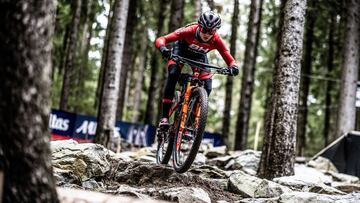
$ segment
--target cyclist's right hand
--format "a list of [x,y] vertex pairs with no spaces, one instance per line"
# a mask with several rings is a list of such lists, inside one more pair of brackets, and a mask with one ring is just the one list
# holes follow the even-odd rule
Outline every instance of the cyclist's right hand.
[[233,65],[229,67],[229,75],[232,76],[237,76],[239,73],[239,68],[235,65]]
[[169,49],[165,46],[161,46],[159,49],[163,57],[168,60],[171,59],[172,53],[171,49]]

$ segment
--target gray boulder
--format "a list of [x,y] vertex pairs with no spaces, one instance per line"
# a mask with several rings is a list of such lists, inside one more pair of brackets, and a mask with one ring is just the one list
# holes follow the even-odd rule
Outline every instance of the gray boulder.
[[296,176],[284,176],[286,177],[274,178],[273,181],[275,182],[288,187],[292,189],[292,190],[306,192],[312,192],[322,194],[330,194],[334,195],[341,194],[345,194],[345,193],[332,187],[326,185],[322,183],[317,183],[311,182],[301,179],[300,179]]
[[217,147],[211,147],[204,152],[206,153],[204,153],[206,157],[211,158],[222,156],[225,156],[227,152],[227,150],[226,146],[221,146]]
[[246,197],[267,198],[272,197],[276,197],[282,194],[288,192],[289,192],[293,191],[286,187],[271,181],[265,179],[261,179],[254,176],[249,175],[241,171],[232,174],[229,179],[229,190],[238,194],[240,194]]
[[224,169],[228,162],[234,158],[233,156],[229,155],[225,156],[223,156],[210,159],[209,159],[205,162],[209,165],[213,165],[218,167]]
[[117,189],[115,194],[118,194],[128,196],[135,197],[143,200],[147,199],[151,199],[151,196],[144,194],[148,192],[147,191],[145,188],[141,188],[141,189],[121,184],[123,185],[120,185],[118,189]]
[[57,185],[60,186],[67,184],[80,184],[81,181],[80,180],[76,175],[74,175],[73,171],[69,170],[60,169],[55,167],[53,167],[53,171],[56,182]]
[[316,169],[321,170],[327,171],[338,172],[338,171],[334,165],[329,159],[319,156],[314,160],[310,160],[308,164],[307,165]]
[[203,165],[205,164],[207,159],[205,155],[201,153],[198,153],[195,158],[194,163],[193,161],[193,165]]
[[84,181],[92,178],[101,177],[105,175],[110,169],[109,157],[114,155],[114,153],[108,150],[101,145],[90,143],[86,143],[80,144],[73,140],[68,140],[64,141],[55,141],[51,142],[52,160],[53,166],[60,169],[72,171],[81,181]]
[[209,196],[204,190],[200,188],[188,187],[174,187],[176,188],[172,188],[161,190],[159,192],[164,198],[165,199],[171,201],[175,201],[179,203],[190,203],[188,202],[197,203],[211,203],[211,200]]
[[280,198],[276,197],[274,198],[245,198],[241,200],[236,202],[237,203],[278,203],[278,199]]
[[235,153],[231,155],[235,158],[231,160],[230,160],[225,167],[225,169],[230,170],[238,170],[240,169],[245,171],[249,174],[251,175],[255,175],[257,170],[258,170],[261,154],[261,152],[260,151],[248,150],[244,150],[246,151],[237,152],[233,152]]
[[294,192],[290,193],[287,193],[280,196],[278,200],[278,203],[326,203],[351,203],[360,202],[360,193],[354,193],[346,195],[329,195],[321,194],[306,192]]
[[326,175],[320,171],[314,168],[308,167],[304,165],[295,164],[294,171],[295,169],[295,175],[296,179],[316,184],[321,183],[328,185],[330,185],[332,181],[332,177],[328,175]]
[[340,183],[334,182],[336,183],[332,183],[332,187],[334,187],[336,189],[346,193],[359,192],[360,192],[360,185],[358,184],[354,184]]
[[325,172],[325,175],[330,175],[332,178],[334,182],[338,182],[350,184],[360,184],[359,178],[355,176],[350,175],[341,173],[337,173],[332,171],[327,171],[329,172]]

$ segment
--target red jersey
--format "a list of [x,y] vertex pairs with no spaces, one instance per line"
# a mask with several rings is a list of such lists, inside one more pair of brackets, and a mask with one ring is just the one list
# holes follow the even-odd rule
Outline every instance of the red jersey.
[[235,65],[235,61],[226,47],[222,39],[217,32],[214,35],[208,42],[201,42],[196,38],[196,34],[198,26],[197,24],[186,27],[182,27],[171,33],[167,35],[157,38],[154,45],[158,48],[167,44],[174,41],[180,40],[184,40],[189,44],[188,49],[192,49],[190,50],[197,53],[201,53],[205,54],[212,50],[217,49],[228,66]]

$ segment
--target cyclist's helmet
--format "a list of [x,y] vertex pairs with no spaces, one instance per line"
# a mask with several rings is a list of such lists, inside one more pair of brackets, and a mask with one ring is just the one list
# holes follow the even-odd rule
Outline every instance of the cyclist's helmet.
[[201,28],[207,30],[215,30],[220,28],[221,26],[221,19],[220,15],[212,11],[206,11],[201,14],[198,20],[198,23]]

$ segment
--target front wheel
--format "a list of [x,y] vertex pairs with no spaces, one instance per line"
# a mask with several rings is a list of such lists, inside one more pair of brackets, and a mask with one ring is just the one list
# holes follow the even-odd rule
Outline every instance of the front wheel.
[[208,109],[208,96],[204,88],[200,87],[197,87],[192,90],[189,101],[188,106],[188,110],[186,113],[185,126],[183,130],[179,124],[175,137],[173,149],[173,164],[174,168],[178,173],[182,173],[187,171],[190,167],[194,160],[196,156],[202,140],[206,124]]
[[163,129],[157,128],[156,135],[158,139],[158,144],[156,156],[156,160],[158,164],[167,164],[171,157],[171,155],[173,147],[174,138],[173,131],[174,124],[178,113],[178,109],[180,102],[181,93],[178,91],[176,91],[175,94],[172,104],[171,110],[170,112],[169,119],[170,129]]

